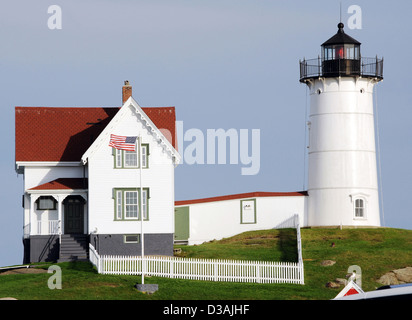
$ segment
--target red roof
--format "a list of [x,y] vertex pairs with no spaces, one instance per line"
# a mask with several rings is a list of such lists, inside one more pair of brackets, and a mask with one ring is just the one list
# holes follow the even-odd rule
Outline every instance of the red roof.
[[[80,161],[82,156],[111,120],[120,109],[116,107],[112,108],[92,108],[76,107],[72,108],[48,107],[15,107],[15,161]],[[155,108],[142,108],[143,110],[161,132],[171,132],[164,135],[176,150],[175,125],[175,107],[157,107]]]
[[247,198],[266,197],[282,197],[289,196],[287,197],[294,196],[308,196],[306,191],[301,192],[255,192],[245,193],[230,195],[221,196],[198,199],[189,200],[175,201],[175,206],[183,205],[201,203],[228,200]]
[[63,190],[67,189],[68,190],[87,189],[87,178],[58,178],[58,179],[51,181],[35,187],[34,187],[29,190]]

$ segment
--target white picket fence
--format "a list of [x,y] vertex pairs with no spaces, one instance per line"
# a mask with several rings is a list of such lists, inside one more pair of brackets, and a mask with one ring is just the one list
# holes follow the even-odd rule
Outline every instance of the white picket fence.
[[137,256],[115,256],[105,255],[99,256],[91,246],[90,251],[95,253],[90,255],[92,263],[95,265],[99,273],[105,274],[126,275],[142,275],[142,267],[145,275],[196,280],[220,281],[241,282],[272,283],[288,283],[303,284],[303,265],[299,263],[285,262],[250,261],[234,260],[206,259],[200,259],[160,256],[147,256],[143,257]]
[[299,223],[297,218],[298,262],[280,262],[256,261],[186,258],[163,256],[127,256],[99,255],[92,245],[89,244],[89,258],[92,264],[95,265],[99,273],[104,274],[127,275],[141,275],[143,270],[144,275],[197,280],[241,282],[270,283],[285,283],[304,284],[304,271],[301,251],[300,232]]

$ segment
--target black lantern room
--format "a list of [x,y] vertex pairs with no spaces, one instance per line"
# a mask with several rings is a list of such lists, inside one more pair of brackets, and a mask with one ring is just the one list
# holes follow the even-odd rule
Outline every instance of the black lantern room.
[[322,44],[322,73],[325,77],[327,75],[333,76],[350,75],[360,75],[360,42],[359,42],[345,33],[343,29],[345,24],[339,22],[338,27],[338,32],[328,40]]
[[314,59],[300,61],[300,81],[303,82],[311,78],[324,77],[349,77],[354,76],[373,77],[380,80],[383,79],[383,59],[373,58],[367,58],[361,57],[360,47],[361,43],[345,33],[343,23],[339,23],[337,33],[321,45],[321,57]]

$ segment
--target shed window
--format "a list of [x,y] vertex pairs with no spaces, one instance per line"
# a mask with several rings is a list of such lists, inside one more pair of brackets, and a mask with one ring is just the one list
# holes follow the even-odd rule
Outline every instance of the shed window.
[[240,223],[243,224],[255,224],[256,222],[256,199],[250,199],[246,200],[241,200],[241,216]]

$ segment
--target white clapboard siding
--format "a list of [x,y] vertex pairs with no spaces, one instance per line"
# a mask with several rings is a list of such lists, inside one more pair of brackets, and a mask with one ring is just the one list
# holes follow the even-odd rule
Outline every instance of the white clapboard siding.
[[143,188],[150,188],[149,211],[149,221],[144,222],[145,233],[174,233],[174,165],[170,154],[166,152],[155,136],[146,129],[136,118],[131,109],[130,114],[123,118],[120,124],[112,128],[112,133],[127,136],[141,136],[143,144],[149,144],[149,167],[141,170],[137,168],[129,169],[115,169],[112,148],[108,146],[110,136],[100,147],[95,150],[88,160],[89,188],[89,207],[93,208],[89,213],[89,233],[97,229],[100,234],[110,234],[115,233],[120,234],[135,233],[140,229],[140,225],[131,221],[114,221],[114,209],[113,188],[139,188],[141,181]]

